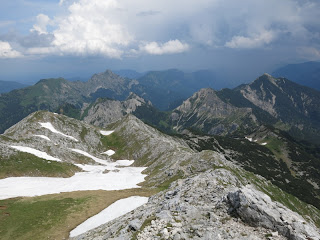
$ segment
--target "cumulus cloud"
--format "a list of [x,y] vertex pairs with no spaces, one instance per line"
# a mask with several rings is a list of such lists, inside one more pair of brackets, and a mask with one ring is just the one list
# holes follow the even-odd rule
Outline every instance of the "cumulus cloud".
[[162,44],[160,44],[156,42],[151,42],[144,45],[140,46],[140,50],[149,54],[156,55],[170,54],[181,53],[186,51],[189,49],[189,45],[185,43],[183,43],[176,39],[177,40],[171,40]]
[[50,22],[50,18],[46,15],[42,14],[40,14],[35,18],[37,19],[37,23],[33,25],[33,29],[32,27],[31,32],[38,32],[40,34],[47,34],[47,26]]
[[238,36],[234,36],[231,41],[227,42],[225,45],[226,47],[233,48],[258,48],[266,45],[267,44],[271,43],[274,38],[275,40],[275,36],[274,32],[270,31],[265,31],[259,34],[254,34],[254,36],[250,37]]
[[55,40],[51,43],[63,53],[67,53],[81,55],[89,54],[90,55],[100,54],[112,58],[120,58],[123,52],[122,47],[128,45],[132,39],[132,37],[128,32],[124,26],[110,18],[110,12],[115,11],[118,5],[116,0],[107,0],[103,1],[97,0],[81,0],[72,4],[69,8],[69,15],[66,17],[58,19],[58,28],[53,32]]
[[42,55],[55,54],[57,53],[57,49],[54,47],[31,47],[33,48],[28,48],[26,51],[27,54],[32,55]]
[[19,52],[17,51],[12,49],[11,45],[7,42],[0,41],[0,58],[18,58],[24,56]]

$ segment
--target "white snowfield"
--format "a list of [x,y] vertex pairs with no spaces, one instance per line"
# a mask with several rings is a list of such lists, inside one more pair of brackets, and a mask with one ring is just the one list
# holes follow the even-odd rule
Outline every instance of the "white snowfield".
[[113,133],[115,131],[105,131],[101,130],[100,132],[102,135],[107,136]]
[[77,142],[78,142],[78,140],[72,136],[67,135],[61,132],[56,130],[50,122],[46,122],[46,123],[39,122],[39,123],[43,128],[47,128],[48,129],[52,132],[63,136],[71,139]]
[[132,196],[134,197],[131,197],[119,200],[112,204],[108,207],[96,215],[88,219],[70,232],[70,237],[74,237],[79,235],[108,222],[129,212],[135,209],[148,202],[148,198],[146,197]]
[[47,136],[43,135],[34,135],[35,137],[39,137],[49,141],[51,141]]
[[[82,154],[91,158],[102,165],[89,165],[75,164],[86,172],[79,172],[69,178],[28,177],[13,177],[0,180],[0,199],[4,199],[22,196],[27,196],[29,197],[66,192],[92,190],[120,190],[132,188],[141,188],[136,184],[143,182],[146,175],[142,174],[142,171],[146,169],[145,167],[128,167],[135,161],[131,160],[121,160],[113,162],[97,158],[84,151],[76,149],[72,149],[72,151]],[[23,152],[27,152],[48,160],[53,160],[60,161],[60,160],[52,157],[45,153],[29,147],[11,146],[11,147]]]
[[267,145],[267,142],[263,142],[265,143],[261,143],[260,145]]
[[57,161],[60,162],[61,160],[57,158],[53,157],[49,155],[45,152],[40,151],[33,148],[22,146],[10,146],[10,147],[22,152],[24,152],[32,154],[40,158],[47,160]]
[[101,153],[103,154],[107,154],[105,155],[111,156],[115,154],[115,151],[111,150],[109,150],[108,151]]
[[141,173],[145,168],[132,167],[120,168],[118,172],[110,171],[107,173],[103,173],[104,169],[99,166],[90,166],[93,168],[88,172],[80,172],[69,178],[59,178],[37,177],[14,177],[2,179],[0,181],[0,199],[14,198],[15,197],[24,196],[28,197],[45,195],[50,194],[55,194],[63,192],[83,191],[90,190],[120,190],[132,188],[141,188],[137,184],[144,181],[145,175]]

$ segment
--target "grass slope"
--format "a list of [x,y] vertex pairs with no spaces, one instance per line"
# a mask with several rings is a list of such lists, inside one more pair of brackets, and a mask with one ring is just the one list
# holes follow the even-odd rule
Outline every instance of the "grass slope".
[[26,176],[34,176],[41,177],[39,176],[50,177],[71,177],[77,172],[81,171],[81,169],[74,165],[70,163],[62,162],[50,161],[39,158],[31,154],[27,153],[20,152],[9,157],[0,156],[0,178]]
[[83,191],[68,193],[55,194],[38,197],[9,199],[0,201],[0,239],[5,240],[27,240],[31,239],[35,240],[52,239],[67,239],[71,230],[90,217],[98,213],[116,201],[125,198],[132,196],[150,196],[156,192],[154,190],[136,189],[128,189],[130,190],[112,191]]

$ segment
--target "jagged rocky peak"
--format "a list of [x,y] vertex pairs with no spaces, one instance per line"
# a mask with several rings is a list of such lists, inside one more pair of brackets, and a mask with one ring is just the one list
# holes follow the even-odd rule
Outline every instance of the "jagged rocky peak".
[[87,114],[83,116],[83,120],[87,123],[97,126],[104,127],[111,123],[117,121],[127,114],[133,113],[139,107],[144,105],[148,105],[152,106],[150,101],[146,101],[142,98],[134,93],[131,92],[128,97],[125,101],[121,101],[104,98],[100,98],[96,100],[94,104],[87,106],[87,105],[82,108],[82,112]]
[[254,118],[251,116],[253,111],[249,108],[238,108],[228,103],[221,100],[214,90],[210,88],[202,89],[183,102],[182,105],[176,108],[171,115],[171,119],[175,125],[176,130],[181,131],[187,128],[194,128],[210,134],[223,135],[236,131],[241,123],[245,121],[247,125],[249,123],[251,124]]
[[284,84],[288,84],[288,80],[284,78],[276,78],[271,75],[267,73],[264,73],[263,75],[259,77],[250,84],[248,85],[252,87],[253,88],[257,88],[258,86],[261,90],[261,88],[266,88],[270,83],[274,85],[272,86],[280,89],[280,91],[284,90],[282,88]]
[[267,73],[265,73],[259,77],[253,81],[253,82],[249,84],[250,86],[253,85],[259,85],[269,83],[273,83],[274,85],[277,80],[276,78],[275,78],[271,75]]
[[99,98],[101,96],[106,96],[118,99],[124,99],[124,95],[125,97],[129,93],[132,86],[137,85],[140,83],[136,80],[132,80],[127,78],[124,78],[114,73],[110,70],[106,70],[106,71],[102,73],[94,74],[91,78],[86,84],[85,86],[87,91],[87,93],[92,94],[96,92],[100,89],[104,89],[105,93],[99,94],[98,93]]
[[107,83],[116,82],[118,81],[119,84],[124,82],[125,79],[122,77],[116,74],[115,74],[110,70],[106,70],[105,72],[99,73],[93,75],[88,82],[88,83],[93,84],[103,84]]
[[122,77],[112,72],[112,71],[108,69],[104,72],[98,73],[93,75],[91,79],[88,81],[95,81],[99,79],[101,77],[110,78],[108,77],[113,78],[122,78]]
[[196,110],[200,112],[217,112],[219,108],[220,109],[223,109],[232,107],[222,101],[216,94],[214,89],[209,88],[204,88],[206,89],[202,89],[195,93],[189,98],[183,102],[181,106],[178,107],[174,110],[182,112],[187,112],[191,110]]

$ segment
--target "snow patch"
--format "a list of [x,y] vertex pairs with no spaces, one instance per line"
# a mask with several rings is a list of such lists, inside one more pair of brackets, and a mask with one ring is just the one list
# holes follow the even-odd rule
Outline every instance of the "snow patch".
[[71,150],[85,156],[90,158],[94,160],[95,162],[105,165],[109,164],[108,163],[108,161],[106,160],[100,159],[84,151],[77,149],[69,149]]
[[108,207],[96,215],[88,219],[70,232],[70,237],[74,237],[79,235],[108,222],[129,212],[135,209],[148,202],[148,198],[146,197],[132,196],[134,197],[131,197],[119,200],[112,204]]
[[253,139],[249,137],[246,137],[244,138],[251,142],[253,141]]
[[113,133],[115,131],[105,131],[101,130],[100,132],[102,135],[107,136]]
[[105,155],[111,156],[115,154],[115,151],[111,150],[109,150],[108,151],[101,153],[103,154],[107,154]]
[[65,134],[61,132],[56,130],[50,122],[43,123],[39,122],[40,125],[44,128],[46,128],[50,130],[51,132],[62,135],[63,136],[71,139],[77,142],[79,141],[75,138],[71,136]]
[[267,145],[267,142],[263,142],[265,143],[261,143],[260,145]]
[[42,138],[46,140],[51,141],[47,136],[43,135],[32,135],[34,136]]
[[57,158],[53,157],[49,155],[45,152],[40,151],[29,147],[19,146],[10,146],[10,147],[22,152],[24,152],[32,154],[40,158],[47,160],[49,160],[61,162],[61,160]]
[[[118,166],[131,166],[129,165],[133,164],[134,160],[119,160],[115,162],[113,162],[106,160],[101,159],[94,156],[82,150],[76,149],[70,149],[70,150],[78,153],[85,156],[90,158],[94,160],[94,161],[103,165],[105,166],[103,168],[106,170],[116,170],[114,169]],[[85,170],[83,167],[88,166],[86,165],[78,164],[78,166]]]

